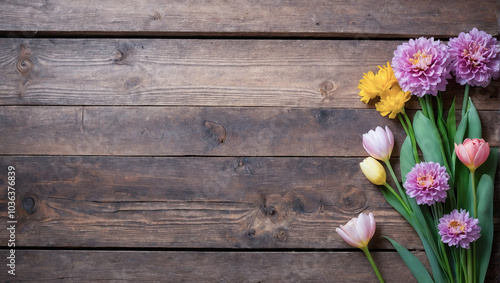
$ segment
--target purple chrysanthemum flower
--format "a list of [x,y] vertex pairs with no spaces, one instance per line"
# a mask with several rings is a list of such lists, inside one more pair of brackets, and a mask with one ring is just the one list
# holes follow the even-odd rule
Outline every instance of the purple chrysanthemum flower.
[[479,220],[471,217],[469,217],[469,213],[462,208],[459,213],[455,208],[450,214],[445,215],[439,220],[441,224],[438,224],[439,233],[441,236],[441,241],[444,243],[448,243],[449,246],[459,246],[466,249],[469,249],[469,244],[479,239],[480,235],[481,228],[482,227],[478,226]]
[[394,53],[391,65],[398,81],[404,92],[409,91],[414,95],[421,97],[426,94],[437,95],[438,91],[442,91],[446,90],[447,80],[451,78],[449,72],[449,65],[451,61],[446,45],[442,44],[439,40],[434,41],[434,37],[429,39],[422,37],[415,40],[410,39],[409,42],[398,46]]
[[474,27],[469,33],[460,33],[457,38],[451,38],[448,44],[449,48],[449,52],[452,60],[450,67],[451,71],[456,77],[456,81],[462,85],[467,84],[474,86],[479,86],[486,87],[490,82],[492,78],[497,79],[500,74],[500,46],[495,38],[483,31],[479,31]]
[[448,182],[449,178],[450,178],[446,171],[446,168],[438,163],[430,162],[422,162],[415,165],[407,175],[404,185],[407,194],[411,197],[415,197],[418,205],[424,204],[431,205],[437,202],[445,202],[447,194],[446,191],[450,189]]

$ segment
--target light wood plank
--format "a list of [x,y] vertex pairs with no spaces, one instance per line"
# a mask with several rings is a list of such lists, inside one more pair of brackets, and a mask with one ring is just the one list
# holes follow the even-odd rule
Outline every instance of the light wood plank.
[[[35,155],[149,155],[157,156],[178,155],[239,156],[366,156],[362,143],[362,135],[377,126],[389,125],[395,135],[396,144],[401,145],[405,134],[398,122],[381,116],[375,110],[347,109],[256,108],[186,107],[61,107],[53,106],[47,107],[3,106],[0,110],[0,137],[0,154]],[[483,124],[484,138],[493,146],[499,146],[500,111],[484,111],[480,113]],[[397,145],[394,155],[399,154]]]
[[431,36],[449,36],[476,27],[498,35],[498,2],[493,0],[481,1],[481,5],[470,1],[455,1],[449,0],[430,3],[423,1],[414,1],[410,2],[394,0],[386,1],[331,1],[313,0],[305,2],[301,1],[264,1],[246,0],[224,1],[219,0],[209,1],[166,1],[158,0],[150,1],[128,0],[118,3],[109,0],[96,2],[85,0],[61,1],[27,0],[23,1],[2,1],[0,8],[0,30],[9,35],[17,35],[16,31],[25,36],[34,36],[38,33],[46,34],[95,35],[140,35],[144,36],[187,35],[314,36],[354,36],[364,38],[376,36],[400,37],[426,35]]
[[[355,108],[374,108],[359,101],[357,85],[365,72],[378,70],[377,66],[392,60],[394,49],[404,41],[310,40],[206,40],[184,39],[0,39],[0,104],[7,105],[132,105],[195,106],[245,106]],[[499,80],[493,82],[486,88],[472,88],[471,95],[478,109],[498,110],[500,103]],[[445,98],[448,105],[454,95],[458,95],[457,105],[460,109],[464,87],[458,85],[451,80]],[[419,108],[418,101],[412,98],[407,107],[411,109]]]

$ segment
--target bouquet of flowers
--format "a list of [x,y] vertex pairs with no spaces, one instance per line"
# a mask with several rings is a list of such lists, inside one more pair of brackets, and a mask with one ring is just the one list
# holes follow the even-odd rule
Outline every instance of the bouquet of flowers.
[[[484,282],[490,258],[493,241],[493,202],[494,180],[498,159],[498,148],[492,148],[483,140],[480,119],[469,94],[470,87],[485,87],[500,75],[500,46],[494,37],[475,28],[468,33],[461,33],[458,37],[450,39],[447,45],[433,38],[420,38],[398,45],[391,62],[380,68],[376,75],[372,72],[365,73],[359,85],[361,100],[366,103],[374,99],[378,100],[375,105],[377,111],[391,119],[398,117],[407,135],[400,152],[400,165],[401,179],[397,178],[390,161],[395,139],[390,129],[378,127],[363,135],[363,146],[370,156],[360,163],[361,170],[373,184],[381,186],[381,190],[388,203],[404,217],[420,237],[432,270],[432,276],[415,256],[395,241],[388,238],[412,273],[419,282]],[[336,229],[337,233],[348,243],[363,250],[367,256],[379,280],[383,282],[382,277],[369,253],[367,246],[375,231],[375,221],[373,215],[362,214]],[[442,95],[452,74],[460,85],[465,85],[464,96],[460,120],[456,119],[455,98],[446,114],[444,110]],[[411,119],[405,111],[404,104],[414,96],[418,97],[421,107]],[[386,171],[380,161],[384,163],[396,186],[396,191],[386,180]]]

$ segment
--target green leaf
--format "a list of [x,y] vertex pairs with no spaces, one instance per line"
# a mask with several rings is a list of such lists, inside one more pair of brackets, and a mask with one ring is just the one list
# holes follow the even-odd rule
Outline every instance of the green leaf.
[[401,148],[400,155],[400,169],[402,181],[403,185],[406,180],[406,176],[412,169],[415,165],[416,163],[415,158],[413,152],[413,148],[411,142],[411,140],[409,136],[407,136],[404,141]]
[[458,161],[456,165],[455,174],[456,197],[457,199],[457,209],[461,208],[466,209],[467,205],[468,194],[470,181],[469,182],[469,177],[470,173],[468,168],[459,161]]
[[481,228],[481,236],[477,242],[477,249],[479,278],[479,282],[484,282],[491,254],[493,241],[493,234],[494,230],[493,223],[493,199],[494,185],[493,181],[489,175],[485,174],[481,178],[477,188],[478,208],[479,225]]
[[421,283],[424,282],[434,282],[426,269],[420,260],[414,255],[405,248],[395,241],[388,237],[384,237],[389,240],[401,257],[407,266],[410,270],[417,281]]
[[432,161],[444,165],[443,156],[441,149],[441,140],[436,125],[429,119],[423,115],[421,111],[417,111],[414,117],[413,122],[416,140],[419,147],[422,151],[425,161],[429,162]]
[[456,97],[455,96],[449,110],[446,123],[447,127],[448,137],[450,143],[449,147],[453,149],[454,145],[453,142],[454,142],[457,129],[456,128],[456,118],[455,101]]
[[406,210],[403,205],[395,195],[388,189],[382,186],[380,186],[382,193],[386,199],[389,204],[397,211],[411,224],[412,224],[412,220],[410,216]]
[[475,138],[481,138],[482,136],[482,131],[480,119],[477,111],[469,97],[469,103],[468,118],[467,137],[472,139]]
[[498,153],[498,148],[494,147],[490,147],[490,153],[487,160],[476,170],[476,175],[481,176],[484,174],[488,174],[494,182],[495,180],[495,176],[498,163],[499,156]]
[[421,240],[423,245],[432,270],[433,275],[436,282],[447,282],[445,273],[442,268],[441,262],[438,256],[436,255],[439,251],[435,244],[437,241],[435,237],[440,235],[432,231],[438,228],[432,223],[432,217],[429,210],[426,206],[419,206],[416,202],[414,198],[408,198],[409,202],[413,212],[414,212],[415,221],[409,222],[415,230],[419,236]]
[[[467,204],[467,192],[469,185],[469,169],[460,162],[457,158],[456,154],[453,154],[452,160],[452,164],[455,168],[455,181],[456,191],[457,205],[457,209],[461,208],[465,209]],[[467,130],[468,120],[468,111],[461,121],[457,129],[454,142],[457,144],[461,144],[463,141]]]

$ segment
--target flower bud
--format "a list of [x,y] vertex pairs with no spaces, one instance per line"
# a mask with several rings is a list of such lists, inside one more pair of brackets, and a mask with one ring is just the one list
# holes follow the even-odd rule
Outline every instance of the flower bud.
[[361,169],[364,174],[369,181],[376,185],[382,185],[386,183],[386,172],[383,166],[378,161],[371,157],[367,157],[360,164]]
[[343,240],[352,246],[359,248],[363,248],[367,247],[369,242],[373,236],[375,232],[376,228],[376,224],[372,213],[369,213],[369,215],[363,214],[365,213],[360,213],[358,217],[353,218],[345,225],[340,225],[340,228],[336,228],[336,231]]
[[376,159],[383,161],[388,161],[391,156],[394,144],[394,138],[393,134],[390,129],[386,125],[385,130],[378,126],[375,130],[371,130],[367,133],[363,135],[363,146],[369,155]]
[[469,168],[470,171],[474,171],[487,160],[490,152],[489,144],[482,139],[472,139],[467,138],[463,143],[459,145],[455,144],[455,152],[457,156],[464,165]]

